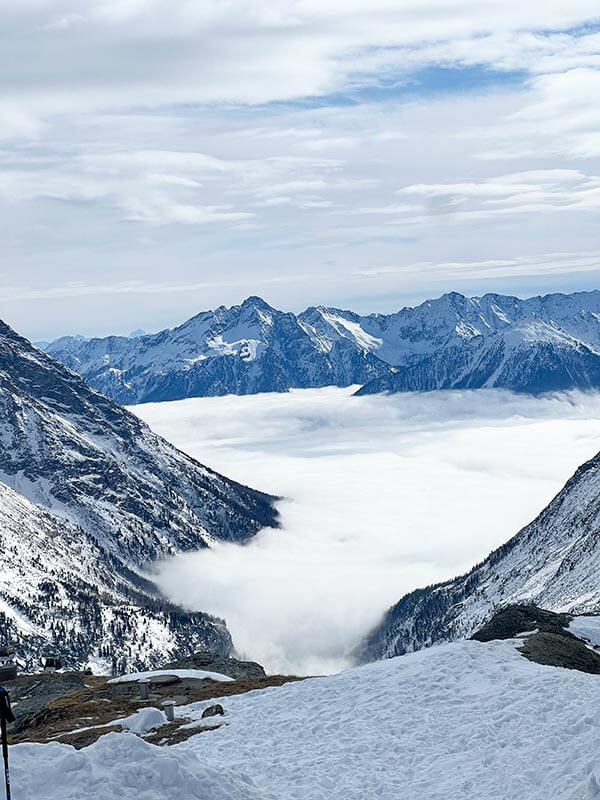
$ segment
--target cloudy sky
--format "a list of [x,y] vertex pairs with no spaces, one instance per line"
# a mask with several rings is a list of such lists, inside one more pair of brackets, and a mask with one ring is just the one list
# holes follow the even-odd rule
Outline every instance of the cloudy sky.
[[494,290],[523,294],[598,286],[600,184],[600,11],[595,0],[262,0],[3,0],[0,11],[3,45],[0,51],[0,221],[2,236],[0,315],[32,338],[50,338],[66,332],[101,334],[169,326],[200,310],[258,293],[279,307],[295,310],[314,302],[350,306],[359,311],[390,310],[450,290],[478,293]]

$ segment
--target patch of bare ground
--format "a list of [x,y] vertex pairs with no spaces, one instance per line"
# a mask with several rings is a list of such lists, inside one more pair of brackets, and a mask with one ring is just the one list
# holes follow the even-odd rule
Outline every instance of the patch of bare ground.
[[[226,682],[217,682],[207,679],[174,678],[168,685],[153,684],[149,700],[140,700],[140,686],[135,681],[110,684],[109,678],[86,676],[84,686],[72,690],[72,680],[64,680],[66,693],[51,698],[24,716],[19,717],[19,701],[15,706],[17,723],[10,737],[10,743],[56,741],[72,745],[78,749],[93,743],[101,736],[111,731],[121,731],[122,727],[115,721],[132,714],[143,707],[152,706],[162,709],[162,702],[175,698],[178,706],[240,694],[272,687],[281,687],[287,683],[304,679],[293,676],[276,675],[267,677],[247,678]],[[175,722],[166,724],[144,736],[146,740],[159,745],[171,745],[203,732],[217,729],[221,724],[207,724],[201,727],[184,728],[180,727],[189,723],[189,719],[176,718]],[[58,674],[49,678],[57,681],[53,688],[58,690],[58,684],[65,676]]]

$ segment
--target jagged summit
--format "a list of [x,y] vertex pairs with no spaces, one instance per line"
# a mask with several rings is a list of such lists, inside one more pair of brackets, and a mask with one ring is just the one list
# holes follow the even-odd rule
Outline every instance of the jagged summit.
[[279,311],[258,296],[250,296],[239,305],[202,312],[175,328],[135,339],[112,337],[82,341],[67,337],[47,345],[46,351],[80,373],[94,387],[122,403],[168,400],[197,396],[282,391],[292,388],[363,384],[360,394],[460,388],[500,387],[534,393],[573,388],[600,387],[600,291],[532,297],[526,300],[492,293],[472,298],[453,292],[392,314],[360,315],[351,311],[316,305],[297,315]]
[[240,306],[241,308],[245,308],[251,306],[261,309],[271,311],[276,310],[267,303],[264,299],[259,296],[255,295],[251,295],[242,302]]

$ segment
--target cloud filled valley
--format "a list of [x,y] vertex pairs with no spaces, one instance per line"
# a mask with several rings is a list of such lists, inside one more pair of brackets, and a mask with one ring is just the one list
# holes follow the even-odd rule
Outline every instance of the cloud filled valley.
[[329,388],[268,395],[193,399],[133,408],[159,433],[186,452],[235,479],[283,497],[279,505],[283,529],[264,531],[244,547],[218,543],[210,550],[181,556],[161,564],[159,583],[168,596],[183,605],[225,616],[239,653],[262,662],[270,671],[319,673],[335,671],[350,663],[352,649],[379,619],[386,608],[408,590],[461,573],[537,515],[579,464],[600,450],[600,395],[573,393],[536,399],[493,390],[352,398],[352,389]]

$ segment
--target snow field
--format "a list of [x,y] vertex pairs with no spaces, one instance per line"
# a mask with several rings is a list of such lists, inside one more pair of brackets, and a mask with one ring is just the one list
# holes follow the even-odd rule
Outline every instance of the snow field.
[[[459,642],[354,669],[334,675],[221,699],[228,724],[168,748],[155,747],[129,734],[109,734],[79,753],[67,745],[17,745],[11,749],[15,800],[109,800],[134,797],[143,800],[443,800],[591,800],[600,796],[600,677],[574,671],[542,666],[526,661],[515,649],[521,642]],[[207,702],[180,707],[177,714],[198,721]]]
[[78,751],[70,746],[58,744],[20,744],[11,749],[11,775],[14,800],[116,800],[120,798],[128,800],[276,800],[256,790],[249,778],[230,768],[224,769],[204,765],[193,752],[174,752],[172,748],[161,748],[151,745],[134,735],[109,733],[87,748]]
[[591,646],[600,646],[600,616],[578,616],[571,621],[569,628],[570,632],[579,637],[586,640]]
[[[600,679],[596,676],[533,664],[518,654],[511,642],[460,642],[351,670],[329,677],[222,700],[229,724],[214,732],[194,737],[175,749],[195,752],[203,762],[221,769],[232,768],[249,774],[260,789],[286,800],[473,800],[477,798],[504,800],[583,800],[600,796]],[[186,716],[200,715],[203,703],[181,709]]]

